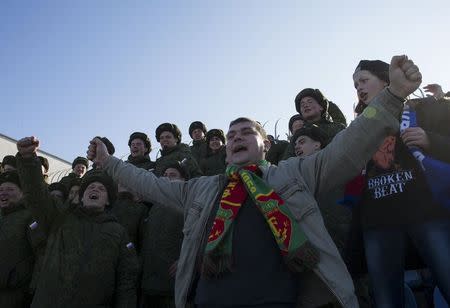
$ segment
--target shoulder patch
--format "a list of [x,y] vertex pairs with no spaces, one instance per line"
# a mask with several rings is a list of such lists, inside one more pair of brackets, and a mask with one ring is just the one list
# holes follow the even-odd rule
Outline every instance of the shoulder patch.
[[377,113],[377,110],[374,108],[370,106],[368,106],[368,108],[367,106],[363,112],[363,116],[370,119],[370,118],[374,118]]
[[38,226],[38,225],[37,221],[35,221],[29,225],[29,228],[32,230],[36,229]]

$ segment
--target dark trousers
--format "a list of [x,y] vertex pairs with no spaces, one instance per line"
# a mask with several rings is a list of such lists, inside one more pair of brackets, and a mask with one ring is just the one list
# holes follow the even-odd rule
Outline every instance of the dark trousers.
[[450,221],[434,221],[411,226],[406,228],[386,227],[375,228],[364,231],[364,242],[366,259],[376,307],[391,308],[405,307],[404,298],[404,278],[405,256],[406,244],[409,237],[430,270],[446,301],[450,304]]

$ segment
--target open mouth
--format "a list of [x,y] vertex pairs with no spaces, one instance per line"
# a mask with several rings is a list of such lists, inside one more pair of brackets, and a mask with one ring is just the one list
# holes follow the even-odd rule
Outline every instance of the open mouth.
[[303,153],[303,151],[301,150],[296,150],[295,153],[296,156],[301,156]]
[[0,198],[0,202],[3,203],[5,203],[9,201],[9,198],[5,197],[1,197],[3,198]]
[[247,147],[243,145],[238,145],[233,148],[233,153],[238,153],[244,151],[248,150],[247,149]]
[[88,198],[91,200],[98,200],[99,198],[98,194],[96,193],[92,193],[88,195]]
[[367,100],[368,96],[368,94],[363,92],[362,91],[359,95],[361,101],[365,102]]

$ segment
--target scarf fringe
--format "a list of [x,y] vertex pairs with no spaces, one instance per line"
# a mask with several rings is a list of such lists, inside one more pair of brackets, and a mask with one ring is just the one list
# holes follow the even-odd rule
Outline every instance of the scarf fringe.
[[222,274],[226,273],[231,272],[232,268],[232,259],[230,255],[221,255],[214,252],[207,254],[203,257],[203,261],[201,267],[201,274],[206,278],[219,278]]
[[298,248],[298,249],[284,257],[285,262],[289,269],[293,272],[303,272],[315,269],[320,259],[319,251],[308,241]]

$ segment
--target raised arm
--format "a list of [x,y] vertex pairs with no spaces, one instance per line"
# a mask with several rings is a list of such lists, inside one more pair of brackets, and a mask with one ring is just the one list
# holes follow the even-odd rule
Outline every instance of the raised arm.
[[417,66],[405,56],[394,56],[391,61],[389,72],[391,82],[388,88],[383,90],[370,104],[361,115],[350,124],[348,128],[338,133],[330,144],[317,154],[305,159],[301,165],[302,173],[307,174],[306,179],[316,179],[308,184],[315,194],[319,194],[330,189],[343,185],[362,170],[367,162],[375,152],[385,137],[398,132],[400,115],[403,109],[404,99],[410,94],[417,89],[421,82],[421,74]]
[[33,215],[44,229],[48,231],[51,225],[59,211],[57,201],[50,196],[42,174],[41,163],[36,154],[39,147],[39,140],[34,137],[26,137],[19,140],[17,143],[18,154],[16,155],[18,171],[26,204],[31,210]]

